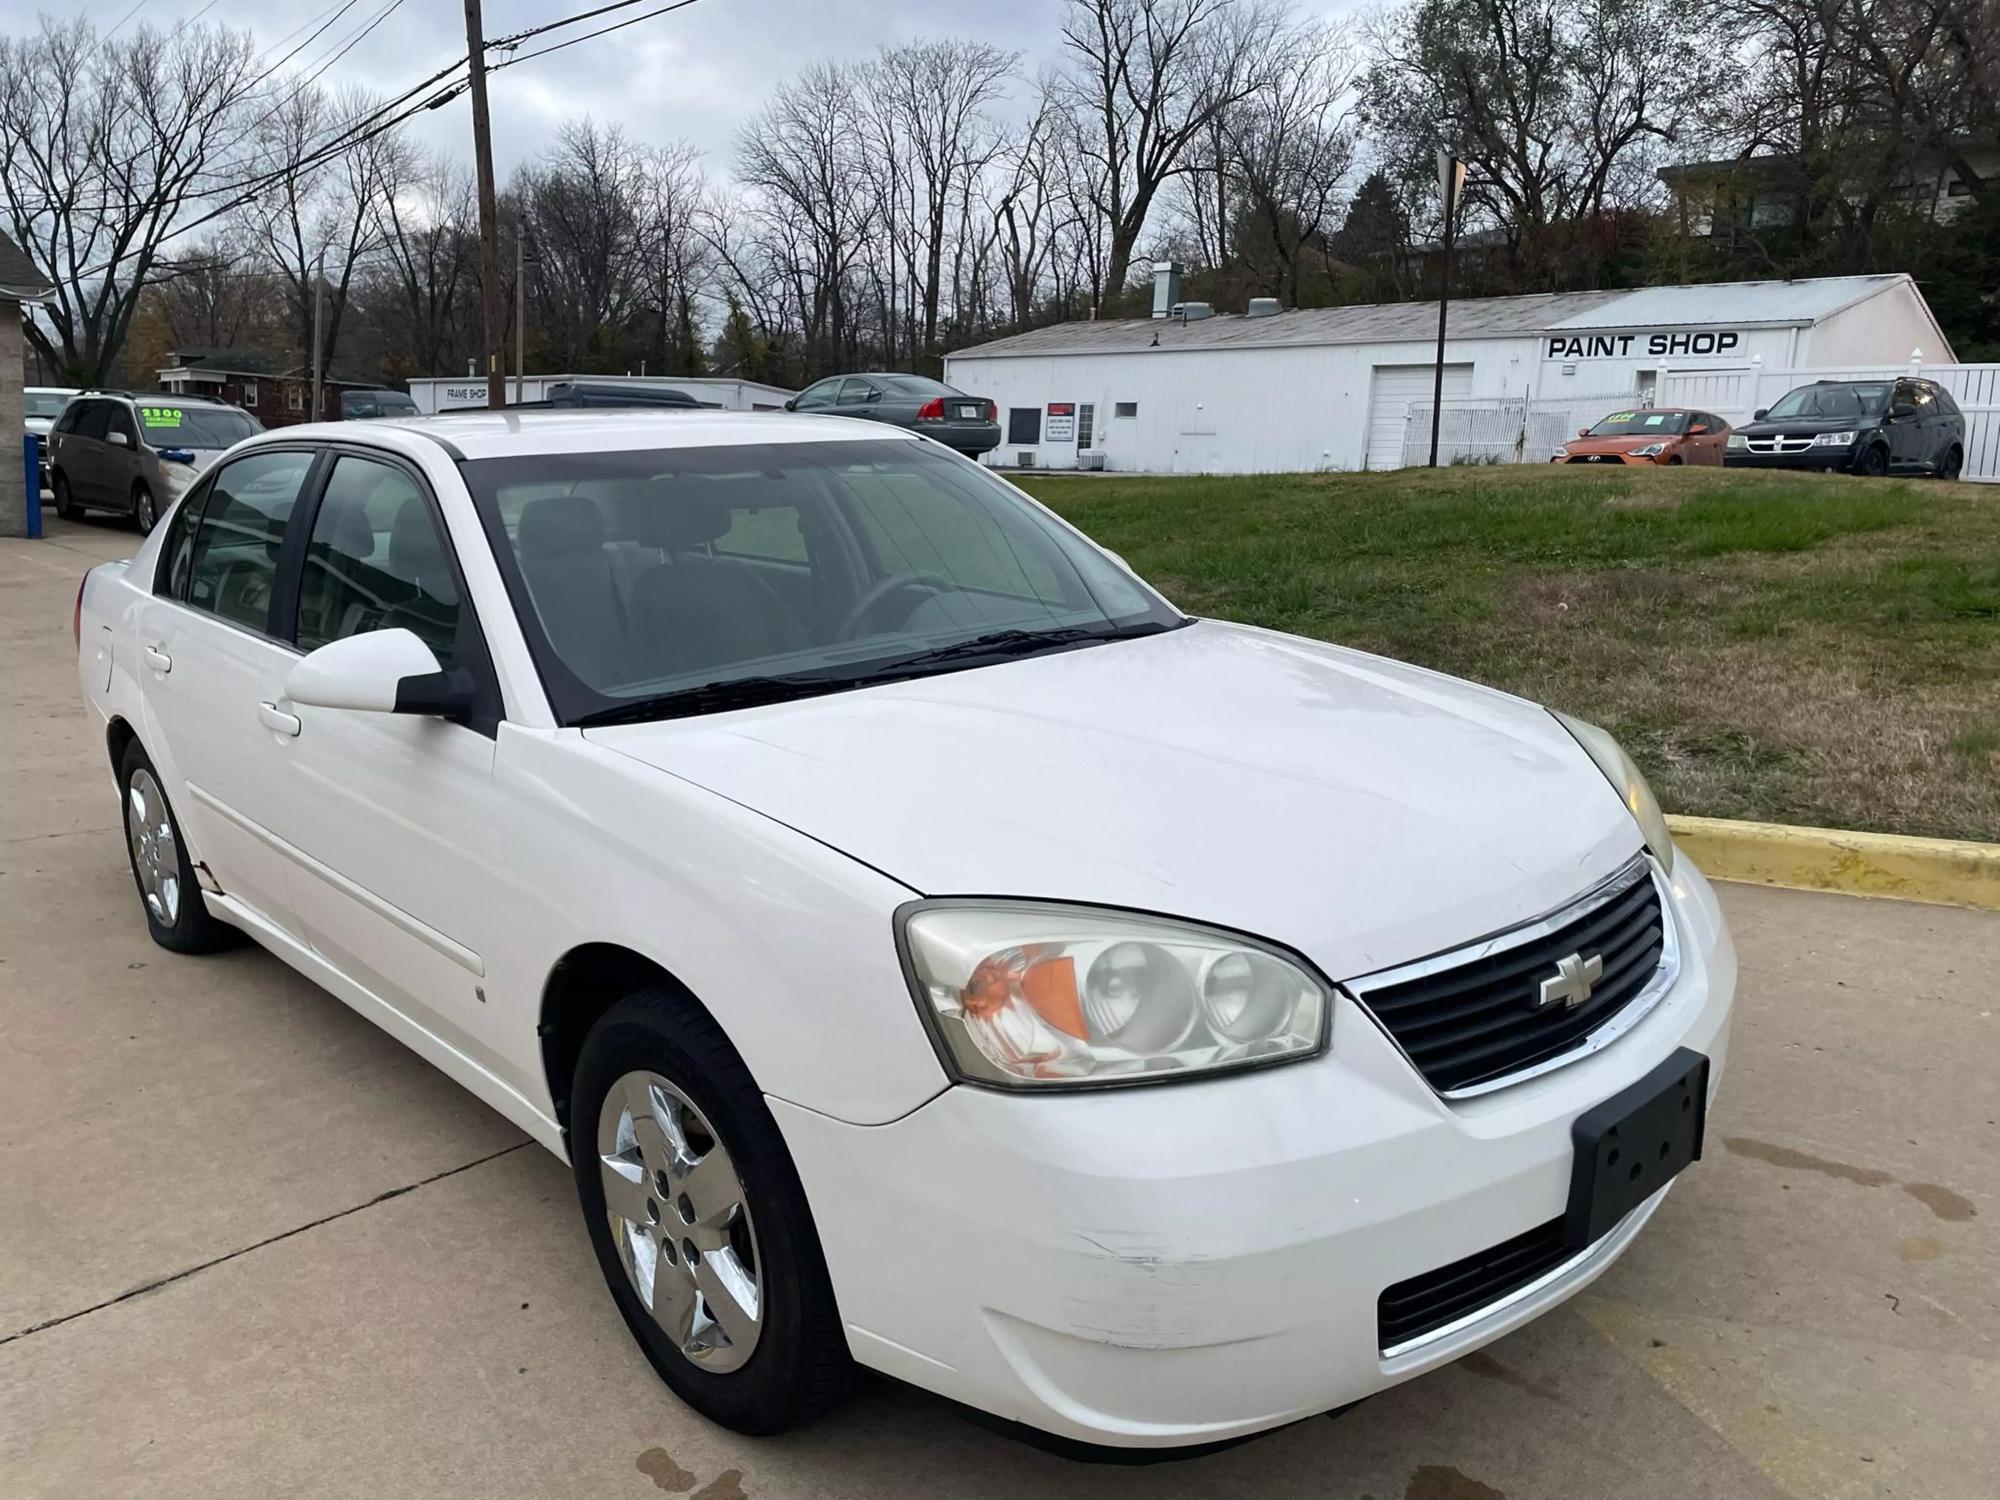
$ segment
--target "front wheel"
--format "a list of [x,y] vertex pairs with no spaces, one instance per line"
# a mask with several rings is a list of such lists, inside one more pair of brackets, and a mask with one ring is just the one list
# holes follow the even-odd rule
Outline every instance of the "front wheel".
[[1855,462],[1854,472],[1861,477],[1882,477],[1887,475],[1889,468],[1888,452],[1883,446],[1876,444],[1866,449]]
[[132,513],[135,526],[142,536],[149,534],[158,520],[154,498],[148,485],[141,483],[135,486],[133,494]]
[[837,1397],[849,1370],[845,1339],[809,1207],[782,1136],[747,1068],[714,1021],[684,994],[654,987],[621,999],[590,1031],[579,1056],[570,1105],[570,1154],[587,1230],[618,1309],[654,1368],[681,1399],[709,1419],[748,1434],[772,1434],[816,1417]]

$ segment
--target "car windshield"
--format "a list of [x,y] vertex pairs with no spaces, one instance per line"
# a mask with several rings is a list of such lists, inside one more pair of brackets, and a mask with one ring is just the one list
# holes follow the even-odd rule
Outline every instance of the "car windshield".
[[1788,393],[1769,409],[1766,419],[1777,421],[1803,419],[1843,419],[1881,415],[1888,403],[1891,386],[1885,383],[1818,384],[1801,387]]
[[1186,621],[1137,579],[998,478],[927,443],[871,440],[558,454],[473,460],[463,466],[554,705],[566,724],[674,716],[837,690],[1171,628]]
[[67,393],[26,391],[24,395],[24,416],[34,418],[54,418],[59,416],[71,398]]
[[1590,428],[1590,436],[1597,437],[1679,434],[1685,430],[1689,417],[1687,413],[1678,411],[1626,410],[1609,414]]
[[963,393],[939,381],[922,376],[890,374],[870,377],[887,391],[894,394],[917,396],[959,395]]
[[265,429],[249,414],[229,407],[186,405],[170,401],[136,403],[137,415],[146,443],[153,448],[224,449]]

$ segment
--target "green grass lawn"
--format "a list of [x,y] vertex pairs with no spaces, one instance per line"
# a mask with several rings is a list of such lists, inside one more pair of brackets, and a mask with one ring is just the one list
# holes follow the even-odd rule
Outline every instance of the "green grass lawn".
[[1579,473],[1524,465],[1391,473],[1238,477],[1022,477],[1024,486],[1127,560],[1185,609],[1340,642],[1501,687],[1593,719],[1616,733],[1641,763],[1669,811],[2000,841],[2000,488],[1686,469]]

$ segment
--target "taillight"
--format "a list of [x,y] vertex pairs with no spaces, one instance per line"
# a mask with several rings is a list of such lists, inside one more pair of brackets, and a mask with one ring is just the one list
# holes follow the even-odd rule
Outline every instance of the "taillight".
[[919,408],[916,415],[918,421],[940,421],[945,419],[944,400],[940,397],[934,397]]
[[985,402],[986,414],[986,421],[997,424],[997,403],[989,400]]
[[76,646],[80,651],[81,627],[81,615],[84,595],[88,579],[88,573],[79,584],[74,606],[72,623],[73,637]]

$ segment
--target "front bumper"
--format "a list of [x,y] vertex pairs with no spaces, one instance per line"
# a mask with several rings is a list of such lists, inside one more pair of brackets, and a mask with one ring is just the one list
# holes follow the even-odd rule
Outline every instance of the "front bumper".
[[1866,446],[1858,443],[1849,447],[1821,446],[1790,453],[1756,453],[1745,450],[1725,450],[1724,467],[1751,469],[1785,470],[1813,472],[1847,472],[1851,470],[1856,456]]
[[1564,1212],[1572,1167],[1571,1121],[1685,1045],[1711,1058],[1711,1094],[1723,1068],[1737,965],[1710,887],[1684,858],[1670,886],[1682,947],[1682,975],[1663,1000],[1616,1043],[1567,1067],[1489,1094],[1448,1104],[1430,1090],[1367,1015],[1342,998],[1326,1056],[1264,1072],[1159,1087],[1036,1097],[956,1086],[899,1122],[863,1128],[772,1100],[810,1198],[854,1355],[860,1362],[994,1414],[1074,1441],[1122,1447],[1181,1447],[1246,1435],[1341,1406],[1451,1360],[1527,1321],[1579,1290],[1615,1261],[1665,1195],[1655,1195],[1586,1252],[1462,1322],[1385,1356],[1378,1340],[1377,1299],[1384,1288],[1504,1241]]
[[1607,453],[1592,455],[1559,455],[1552,458],[1551,463],[1590,467],[1631,466],[1656,466],[1666,464],[1671,455],[1638,456],[1630,454]]

